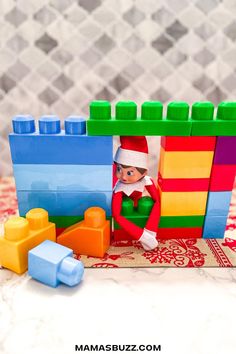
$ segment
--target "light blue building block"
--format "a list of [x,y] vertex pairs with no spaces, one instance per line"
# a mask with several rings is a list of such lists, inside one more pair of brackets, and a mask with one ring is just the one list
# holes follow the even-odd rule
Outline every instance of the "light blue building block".
[[211,216],[207,215],[205,218],[204,226],[203,231],[203,237],[204,239],[209,238],[224,238],[225,229],[226,229],[227,220],[227,216]]
[[31,277],[43,283],[52,287],[57,287],[61,282],[69,286],[74,286],[80,283],[83,276],[84,271],[84,267],[82,262],[77,260],[73,258],[73,251],[68,248],[48,240],[42,243],[36,247],[30,250],[28,254],[28,272]]
[[230,191],[226,191],[228,192],[209,192],[208,197],[206,213],[207,216],[227,216],[229,211],[230,201],[231,203],[232,192]]
[[42,208],[47,210],[50,216],[79,216],[83,215],[87,208],[91,207],[96,206],[103,208],[106,212],[106,216],[111,216],[111,207],[112,191],[104,192],[78,192],[74,191],[70,192],[66,191],[59,192],[41,191],[17,191],[17,195],[20,215],[23,216],[32,208]]
[[112,165],[53,165],[45,164],[47,165],[35,164],[14,164],[13,168],[17,191],[38,191],[42,190],[47,191],[78,191],[82,192],[99,191],[112,191]]

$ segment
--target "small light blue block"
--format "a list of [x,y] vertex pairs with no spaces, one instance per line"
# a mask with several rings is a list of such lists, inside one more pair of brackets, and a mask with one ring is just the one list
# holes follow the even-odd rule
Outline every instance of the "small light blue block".
[[225,229],[226,229],[227,220],[227,216],[208,216],[208,214],[205,218],[205,220],[203,230],[203,237],[204,239],[209,238],[224,238]]
[[84,191],[82,192],[91,191],[112,191],[112,165],[64,165],[18,164],[14,164],[13,168],[17,191],[38,191],[42,190],[47,191]]
[[83,215],[87,208],[91,207],[96,206],[103,208],[106,212],[106,216],[111,216],[111,207],[112,191],[106,192],[71,192],[65,191],[65,192],[25,191],[17,191],[18,204],[20,215],[24,216],[30,209],[35,208],[41,208],[46,209],[51,216],[76,216]]
[[70,286],[73,286],[79,284],[83,276],[84,271],[84,267],[81,261],[73,259],[73,251],[68,248],[48,240],[47,240],[42,243],[36,247],[30,250],[28,254],[28,272],[31,277],[43,283],[52,287],[57,287],[60,283],[64,283]]
[[209,192],[208,197],[206,213],[207,216],[227,216],[229,211],[230,201],[231,203],[232,192],[230,191],[226,191],[228,192]]

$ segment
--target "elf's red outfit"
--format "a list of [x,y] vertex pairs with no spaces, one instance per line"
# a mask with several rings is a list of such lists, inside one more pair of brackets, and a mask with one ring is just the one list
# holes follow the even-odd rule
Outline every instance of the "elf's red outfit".
[[[152,179],[148,176],[144,176],[141,180],[129,184],[118,181],[114,189],[112,203],[112,214],[117,223],[136,240],[140,241],[145,249],[148,250],[154,249],[157,245],[156,237],[160,216],[160,197],[159,192]],[[142,168],[147,169],[147,165],[148,151],[147,142],[145,137],[121,137],[121,145],[118,149],[114,160],[117,164]],[[154,204],[146,225],[144,229],[131,222],[121,215],[122,205],[122,200],[124,196],[127,196],[134,201],[134,206],[137,206],[138,201],[141,197],[145,189],[147,190],[154,202]]]

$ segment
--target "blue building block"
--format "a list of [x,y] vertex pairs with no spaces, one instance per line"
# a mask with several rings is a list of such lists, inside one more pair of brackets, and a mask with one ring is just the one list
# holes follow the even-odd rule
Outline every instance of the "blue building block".
[[88,136],[84,133],[86,128],[84,119],[74,117],[70,117],[65,120],[65,131],[61,131],[60,126],[60,122],[58,118],[54,116],[43,116],[39,121],[39,131],[35,131],[35,124],[32,116],[18,116],[13,119],[13,127],[14,133],[10,134],[9,139],[13,164],[64,164],[105,165],[109,165],[113,164],[113,145],[112,136]]
[[52,287],[57,287],[61,282],[69,286],[74,286],[80,283],[83,276],[84,271],[84,267],[82,262],[73,258],[73,251],[68,248],[48,240],[47,240],[42,243],[36,247],[30,250],[28,254],[28,272],[31,277],[43,283]]
[[106,216],[111,216],[111,207],[112,191],[96,192],[79,192],[71,191],[73,192],[64,191],[60,192],[40,191],[17,191],[19,210],[20,215],[23,216],[32,208],[42,208],[47,210],[50,216],[79,216],[83,215],[86,209],[90,207],[97,206],[103,208],[106,212]]
[[84,191],[82,192],[91,191],[112,191],[112,165],[52,165],[44,164],[46,165],[36,164],[15,164],[13,167],[14,175],[16,183],[16,187],[18,191],[38,191],[42,190],[47,191]]
[[229,211],[230,201],[231,203],[232,192],[230,191],[226,191],[228,192],[209,192],[208,197],[206,215],[209,216],[227,216]]
[[226,229],[227,220],[227,216],[208,216],[208,214],[205,218],[204,226],[203,231],[203,238],[224,238],[225,229]]

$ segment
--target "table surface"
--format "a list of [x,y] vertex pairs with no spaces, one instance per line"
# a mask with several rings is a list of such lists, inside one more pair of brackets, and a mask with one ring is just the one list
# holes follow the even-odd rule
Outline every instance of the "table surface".
[[29,278],[27,274],[20,277],[7,270],[0,270],[0,353],[5,354],[66,354],[73,353],[75,344],[161,344],[163,354],[214,354],[218,353],[235,354],[236,282],[236,274],[234,269],[170,269],[86,269],[84,280],[77,288],[69,288],[63,285],[55,289],[47,287]]

